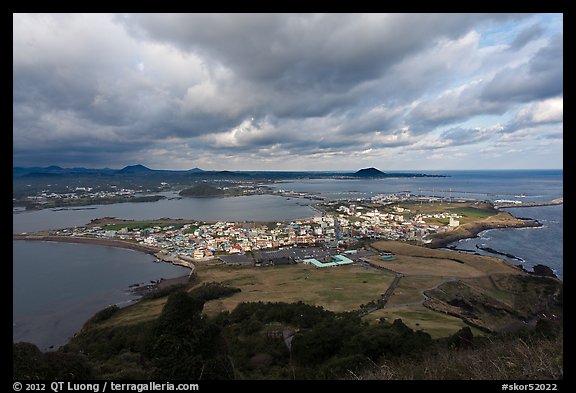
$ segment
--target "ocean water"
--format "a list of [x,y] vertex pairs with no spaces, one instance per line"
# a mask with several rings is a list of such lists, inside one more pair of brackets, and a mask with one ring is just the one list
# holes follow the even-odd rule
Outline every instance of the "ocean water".
[[[451,244],[459,248],[479,252],[480,254],[496,256],[516,265],[521,264],[530,271],[535,264],[543,264],[549,266],[559,278],[563,279],[563,205],[549,206],[505,209],[517,217],[527,217],[535,219],[542,223],[543,227],[512,229],[493,229],[481,232],[477,238],[464,239]],[[505,256],[492,254],[476,248],[476,245],[487,247],[522,258],[522,262]]]
[[155,202],[139,203],[125,203],[106,205],[93,205],[69,210],[47,209],[36,211],[16,212],[13,216],[13,233],[28,232],[85,225],[93,219],[110,216],[124,219],[143,220],[152,220],[166,217],[212,221],[240,221],[244,220],[261,221],[291,220],[298,218],[311,217],[318,213],[309,207],[311,200],[292,198],[288,200],[279,196],[265,195],[222,198],[198,198],[166,199]]
[[13,342],[25,341],[34,343],[42,350],[47,350],[51,345],[55,348],[66,343],[94,313],[112,304],[123,306],[130,304],[136,297],[127,290],[130,285],[138,283],[148,283],[152,280],[180,277],[189,273],[189,269],[165,263],[155,263],[153,256],[132,250],[92,245],[31,241],[13,241]]
[[[137,251],[92,245],[23,241],[13,241],[13,311],[13,340],[32,342],[44,350],[62,345],[96,312],[111,304],[127,305],[136,297],[125,292],[130,284],[180,276],[189,273],[188,269],[164,263],[153,263],[154,257]],[[110,216],[126,219],[145,220],[166,217],[205,220],[252,221],[283,220],[310,217],[318,213],[309,207],[311,201],[305,199],[287,198],[268,195],[222,198],[189,198],[166,200],[148,203],[132,203],[86,206],[69,210],[50,209],[27,212],[16,211],[13,215],[13,232],[18,233],[85,225],[95,218]]]
[[[166,264],[154,264],[152,256],[133,251],[90,245],[38,242],[13,241],[14,289],[14,341],[30,341],[45,349],[51,345],[60,346],[95,312],[110,304],[130,302],[131,297],[124,292],[129,284],[170,277],[169,272],[161,270],[175,268],[173,277],[187,273],[186,269]],[[315,179],[281,182],[273,186],[279,189],[317,193],[331,199],[345,197],[363,197],[377,194],[409,191],[414,194],[489,199],[508,199],[541,202],[563,196],[563,170],[550,171],[414,171],[450,176],[443,178],[397,178],[349,180],[339,179]],[[13,213],[13,232],[17,233],[84,225],[92,219],[107,216],[139,220],[165,217],[207,220],[254,221],[276,221],[310,217],[317,214],[310,206],[310,200],[265,195],[240,197],[169,200],[147,203],[131,203],[97,206],[84,210],[17,212]],[[507,209],[515,216],[533,218],[543,223],[543,227],[484,231],[476,239],[466,239],[454,244],[458,247],[477,251],[474,245],[479,244],[520,257],[527,268],[539,263],[550,266],[559,277],[563,277],[563,205],[557,206]]]
[[315,192],[330,198],[339,198],[344,194],[352,196],[351,192],[356,192],[359,197],[385,193],[394,193],[404,191],[409,191],[416,195],[430,195],[448,197],[466,197],[486,200],[507,199],[526,201],[541,202],[553,199],[563,195],[563,170],[492,170],[490,171],[412,171],[414,172],[449,176],[446,177],[392,178],[370,179],[314,179],[282,182],[274,184],[275,188],[301,192]]
[[[284,182],[275,184],[276,188],[301,192],[315,192],[329,199],[364,197],[380,194],[408,191],[416,195],[474,198],[484,200],[492,200],[502,199],[526,202],[544,202],[563,196],[563,170],[495,170],[493,171],[413,171],[431,174],[437,174],[449,176],[440,178],[393,178],[371,179],[314,179]],[[496,255],[514,264],[521,264],[528,269],[537,264],[543,264],[552,268],[559,277],[563,278],[563,205],[554,206],[505,209],[515,216],[535,219],[542,223],[543,227],[515,229],[490,230],[479,233],[479,238],[465,239],[451,245],[461,248],[476,251],[484,255],[494,255],[475,248],[477,244],[522,258],[524,262]]]

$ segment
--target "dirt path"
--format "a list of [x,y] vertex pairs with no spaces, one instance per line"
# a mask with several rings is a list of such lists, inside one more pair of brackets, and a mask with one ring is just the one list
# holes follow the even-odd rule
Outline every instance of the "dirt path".
[[360,312],[358,316],[363,317],[377,310],[382,309],[386,306],[386,304],[398,286],[401,279],[404,275],[400,273],[396,273],[396,275],[394,279],[386,291],[378,301],[376,306],[364,311]]

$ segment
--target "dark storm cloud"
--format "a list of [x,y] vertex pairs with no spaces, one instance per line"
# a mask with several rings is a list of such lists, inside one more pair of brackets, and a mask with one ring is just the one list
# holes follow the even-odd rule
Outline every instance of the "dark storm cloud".
[[[186,167],[191,157],[207,154],[288,156],[333,154],[361,154],[379,149],[408,146],[440,127],[487,115],[501,115],[521,104],[562,95],[562,35],[543,40],[546,26],[539,22],[518,28],[509,51],[480,47],[482,29],[511,21],[520,24],[531,15],[487,14],[224,14],[14,15],[13,43],[13,128],[15,161],[33,162],[34,157],[87,165],[103,166],[119,157],[143,162],[156,154]],[[456,144],[455,131],[441,133],[446,145]],[[472,129],[454,126],[454,130]]]
[[470,26],[485,20],[495,20],[522,17],[518,15],[450,14],[400,14],[388,15],[330,14],[326,15],[308,14],[202,14],[198,15],[182,14],[130,14],[120,18],[136,36],[175,45],[184,51],[205,53],[210,58],[225,65],[237,75],[255,82],[269,84],[286,92],[297,91],[301,89],[323,92],[339,92],[344,88],[378,78],[387,68],[432,43],[440,37],[455,38],[469,30]]

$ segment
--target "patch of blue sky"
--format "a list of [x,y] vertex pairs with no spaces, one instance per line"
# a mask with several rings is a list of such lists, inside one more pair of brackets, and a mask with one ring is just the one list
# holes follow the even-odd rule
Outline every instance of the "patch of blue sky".
[[488,129],[497,126],[498,124],[504,126],[508,122],[513,119],[516,114],[517,110],[511,110],[504,114],[500,115],[482,115],[474,116],[464,121],[453,123],[441,126],[435,128],[431,135],[439,136],[446,131],[454,128],[473,129]]
[[501,45],[506,45],[510,44],[521,30],[520,26],[524,24],[517,21],[511,21],[487,29],[481,32],[480,33],[479,48]]
[[[463,122],[458,124],[459,127],[466,128],[487,128],[492,127],[498,124],[503,125],[509,121],[513,119],[517,111],[516,110],[512,110],[500,115],[489,115],[491,114],[475,116]],[[444,127],[448,129],[452,127]]]
[[534,20],[541,23],[546,33],[550,35],[553,35],[560,32],[563,32],[563,14],[559,13],[554,14],[540,14],[534,17]]
[[550,36],[563,31],[563,14],[537,14],[525,19],[509,21],[501,24],[488,26],[485,30],[480,31],[479,48],[502,45],[508,45],[512,43],[518,34],[530,26],[537,24],[541,26],[545,31],[544,36]]

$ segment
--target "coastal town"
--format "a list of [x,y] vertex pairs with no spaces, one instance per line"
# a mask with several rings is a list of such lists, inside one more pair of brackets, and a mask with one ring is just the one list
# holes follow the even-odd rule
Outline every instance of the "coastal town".
[[152,222],[138,222],[109,218],[94,220],[89,225],[49,231],[40,234],[54,237],[117,240],[160,251],[158,255],[190,262],[199,261],[225,256],[243,255],[248,257],[222,260],[233,263],[259,262],[268,256],[252,259],[260,251],[284,249],[294,246],[320,246],[325,249],[346,250],[358,248],[364,239],[411,240],[423,243],[430,242],[429,236],[458,228],[463,215],[452,211],[455,206],[469,206],[465,203],[435,203],[427,205],[426,213],[411,210],[405,205],[411,203],[418,207],[418,201],[408,194],[387,194],[365,199],[342,200],[326,202],[315,205],[318,215],[310,218],[285,222],[208,222],[173,220],[160,220]]
[[119,188],[115,185],[111,185],[112,190],[107,191],[105,190],[94,190],[94,187],[77,187],[71,188],[66,192],[55,192],[48,189],[43,189],[35,195],[28,196],[25,198],[29,201],[35,202],[41,205],[46,204],[51,200],[77,200],[87,198],[95,199],[100,198],[104,198],[126,196],[133,196],[138,191],[128,188]]

